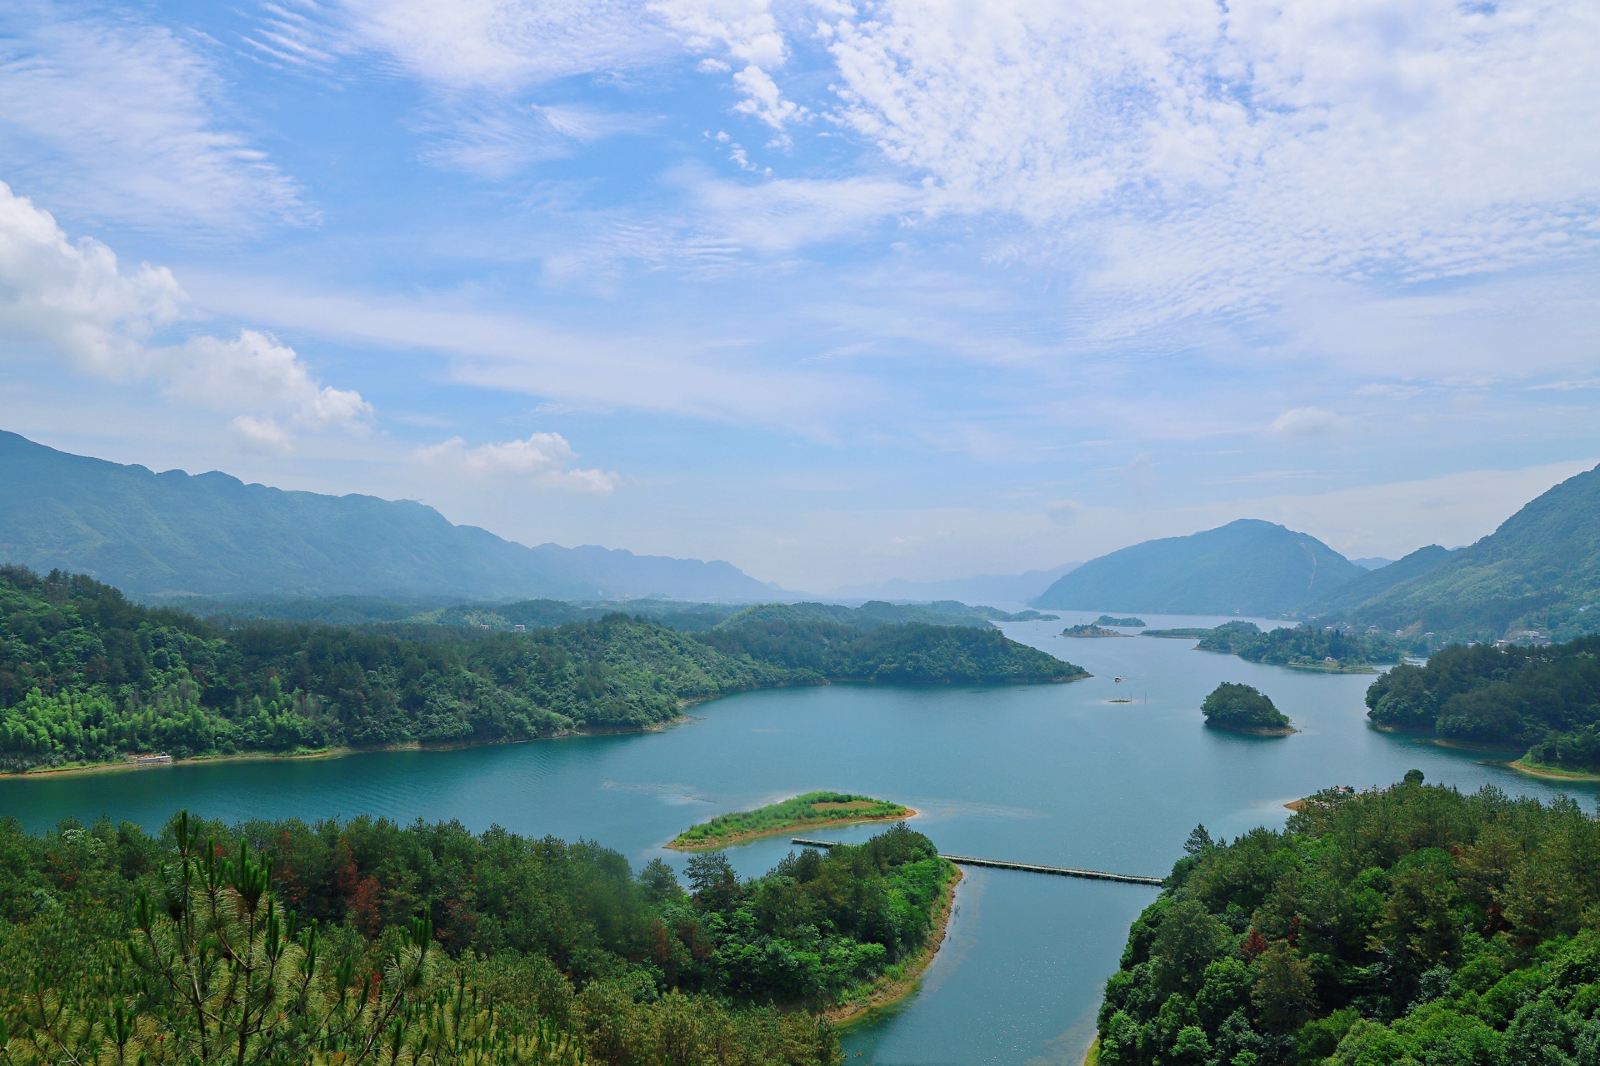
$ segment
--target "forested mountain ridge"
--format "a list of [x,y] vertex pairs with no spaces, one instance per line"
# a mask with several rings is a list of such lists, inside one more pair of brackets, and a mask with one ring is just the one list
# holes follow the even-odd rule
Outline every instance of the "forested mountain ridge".
[[775,590],[725,563],[646,556],[598,547],[522,546],[475,527],[453,525],[434,509],[413,501],[390,501],[362,495],[333,496],[246,484],[224,473],[160,472],[57,451],[0,430],[0,563],[84,572],[139,596],[339,595],[444,596],[489,599],[537,596],[585,599],[655,596],[679,599],[769,600]]
[[1032,602],[1040,608],[1114,610],[1185,614],[1241,614],[1278,617],[1291,613],[1366,572],[1317,539],[1262,520],[1245,519],[1191,535],[1146,541],[1091,560],[1062,577]]
[[1525,505],[1488,536],[1449,555],[1433,567],[1358,603],[1340,602],[1336,605],[1354,619],[1389,629],[1429,631],[1461,638],[1495,639],[1525,628],[1537,629],[1558,640],[1600,630],[1600,466],[1562,482]]
[[1201,826],[1193,833],[1162,894],[1132,925],[1119,971],[1108,981],[1098,1020],[1100,1066],[1390,1066],[1516,1066],[1590,1063],[1600,1049],[1600,938],[1592,918],[1600,899],[1600,824],[1572,800],[1513,799],[1490,787],[1473,796],[1423,785],[1415,771],[1403,785],[1349,796],[1330,789],[1307,799],[1282,832],[1258,827],[1229,844],[1212,841]]
[[959,626],[797,627],[776,623],[724,629],[703,639],[622,614],[526,633],[501,633],[433,625],[356,628],[263,622],[216,626],[171,609],[144,608],[88,577],[0,567],[0,770],[114,760],[131,753],[159,751],[178,756],[413,743],[474,743],[535,738],[573,731],[639,729],[677,717],[685,703],[755,688],[849,680],[903,683],[972,683],[1069,680],[1083,671],[991,631]]

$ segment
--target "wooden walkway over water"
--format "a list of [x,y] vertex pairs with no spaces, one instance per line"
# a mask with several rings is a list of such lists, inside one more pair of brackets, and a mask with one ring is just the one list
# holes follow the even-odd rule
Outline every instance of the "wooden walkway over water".
[[[939,857],[958,865],[1010,870],[1023,872],[1160,887],[1164,884],[1164,878],[1069,867],[1052,866],[941,853]],[[792,844],[826,849],[841,846],[842,842],[793,837]]]

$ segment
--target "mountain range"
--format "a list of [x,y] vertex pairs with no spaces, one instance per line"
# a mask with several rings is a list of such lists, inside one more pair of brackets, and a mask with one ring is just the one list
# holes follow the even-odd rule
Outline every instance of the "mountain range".
[[1381,587],[1366,588],[1355,582],[1318,604],[1318,610],[1386,628],[1490,640],[1532,628],[1558,640],[1600,630],[1600,470],[1599,466],[1558,484],[1525,505],[1489,535],[1467,547],[1450,552],[1436,546],[1423,549],[1361,580],[1377,579],[1409,563],[1409,569]]
[[334,496],[247,484],[224,473],[161,472],[62,452],[0,430],[0,561],[43,571],[60,568],[88,574],[140,597],[389,595],[503,599],[539,597],[592,600],[644,597],[741,602],[772,599],[778,590],[726,563],[643,555],[600,547],[523,546],[473,526],[454,525],[428,505],[359,495]]
[[1243,519],[1190,535],[1145,541],[1091,560],[1059,579],[1032,602],[1035,607],[1076,610],[1113,610],[1176,614],[1232,614],[1281,617],[1299,610],[1317,597],[1368,573],[1316,538],[1263,520]]

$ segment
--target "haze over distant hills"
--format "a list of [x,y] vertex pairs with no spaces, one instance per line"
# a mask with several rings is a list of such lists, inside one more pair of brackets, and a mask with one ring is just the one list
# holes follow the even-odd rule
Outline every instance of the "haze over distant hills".
[[1279,617],[1295,612],[1324,593],[1348,583],[1366,572],[1315,537],[1260,520],[1245,519],[1191,535],[1146,541],[1091,560],[1059,579],[1032,603],[1041,608],[1134,611],[1187,614],[1238,614]]
[[246,484],[224,473],[155,472],[59,451],[0,430],[0,562],[84,572],[139,596],[334,595],[447,596],[482,599],[528,598],[616,599],[649,596],[677,599],[736,601],[771,600],[778,591],[726,563],[651,556],[593,546],[570,548],[549,544],[528,548],[472,526],[456,526],[425,504],[359,495],[333,496]]
[[1082,564],[1069,562],[1056,567],[1013,574],[992,574],[942,580],[922,581],[898,579],[846,589],[837,594],[838,599],[877,599],[906,602],[927,602],[954,600],[969,604],[1023,604],[1033,600],[1059,578]]
[[[1562,482],[1525,505],[1488,536],[1467,547],[1451,552],[1435,547],[1413,553],[1395,567],[1431,552],[1417,564],[1416,571],[1358,598],[1361,587],[1353,585],[1318,606],[1381,627],[1492,639],[1525,628],[1537,628],[1559,638],[1600,630],[1600,466]],[[1377,579],[1392,567],[1368,575]]]

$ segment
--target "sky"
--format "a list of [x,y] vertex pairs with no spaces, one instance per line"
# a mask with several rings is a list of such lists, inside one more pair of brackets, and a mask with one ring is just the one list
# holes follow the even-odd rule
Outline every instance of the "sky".
[[1352,556],[1396,556],[1427,543],[1468,544],[1539,492],[1600,459],[1600,5],[1567,2],[1060,0],[449,0],[61,3],[11,0],[0,6],[0,426],[67,451],[317,491],[416,499],[510,538],[729,560],[759,578],[810,591],[1046,567],[1245,516],[1285,522]]

